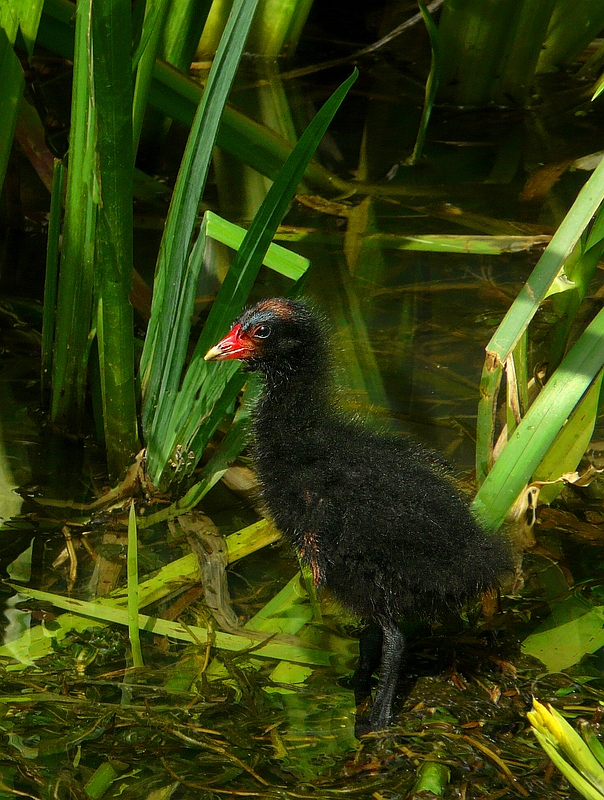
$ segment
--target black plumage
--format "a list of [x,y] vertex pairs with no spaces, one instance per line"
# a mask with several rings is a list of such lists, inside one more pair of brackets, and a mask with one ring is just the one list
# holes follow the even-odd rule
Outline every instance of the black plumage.
[[[241,359],[248,369],[262,372],[264,388],[253,416],[253,454],[265,504],[277,527],[291,540],[302,561],[310,567],[316,587],[326,586],[352,612],[378,625],[383,634],[380,679],[370,717],[371,729],[385,728],[391,722],[392,704],[405,643],[398,624],[405,618],[435,619],[445,608],[458,608],[465,598],[497,585],[500,575],[509,568],[509,555],[501,540],[486,534],[469,511],[468,504],[449,477],[445,463],[434,454],[394,436],[379,434],[345,416],[334,401],[327,337],[320,317],[304,302],[275,298],[263,301],[241,314],[228,335],[205,356],[207,360]],[[367,681],[374,665],[361,639],[360,680]]]

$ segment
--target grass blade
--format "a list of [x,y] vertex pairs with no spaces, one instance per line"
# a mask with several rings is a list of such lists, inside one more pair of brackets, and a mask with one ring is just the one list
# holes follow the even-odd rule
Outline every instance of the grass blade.
[[514,348],[523,332],[531,321],[570,254],[599,207],[604,197],[604,160],[598,166],[579,194],[563,221],[555,233],[528,280],[509,310],[487,346],[487,351],[503,363]]
[[[545,250],[527,281],[486,347],[487,355],[482,375],[477,425],[476,466],[477,481],[481,483],[489,472],[495,425],[495,419],[498,391],[505,363],[514,350],[549,291],[597,211],[604,197],[604,160],[598,166],[583,188]],[[587,243],[594,247],[599,244],[590,236]]]
[[[171,519],[196,507],[207,493],[221,478],[240,453],[248,440],[250,408],[253,404],[259,389],[258,384],[248,388],[246,400],[239,409],[227,434],[218,449],[201,471],[201,479],[188,490],[184,496],[170,506],[150,516],[146,524],[154,524],[161,521]],[[215,424],[210,430],[204,429],[203,433],[211,435],[220,420],[225,401],[234,402],[236,395],[232,390],[240,388],[246,378],[236,371],[217,402],[213,414]],[[191,452],[202,452],[207,441],[206,437],[196,451],[191,445]],[[187,465],[190,472],[193,467],[192,463]]]
[[134,501],[130,507],[128,523],[127,583],[128,605],[127,603],[129,636],[132,654],[132,663],[135,668],[144,666],[142,655],[138,621],[139,611],[138,560],[138,554],[137,525]]
[[424,0],[417,0],[429,36],[431,48],[431,65],[425,89],[425,97],[420,124],[414,149],[409,161],[410,165],[416,165],[421,157],[431,114],[438,90],[441,66],[440,44],[438,30],[426,5]]
[[148,0],[145,7],[145,13],[141,38],[140,53],[135,54],[136,75],[132,107],[133,150],[136,154],[140,137],[147,105],[154,67],[161,40],[167,13],[170,5],[170,0]]
[[0,93],[0,117],[2,124],[0,131],[0,190],[3,183],[11,150],[20,104],[22,99],[25,82],[22,68],[4,28],[0,27],[0,79],[3,89]]
[[57,305],[57,317],[52,379],[51,418],[53,422],[70,428],[74,433],[80,429],[85,397],[86,374],[92,321],[94,255],[96,232],[96,197],[97,189],[94,170],[95,134],[96,129],[92,101],[90,50],[90,20],[92,0],[80,0],[76,9],[76,34],[68,175]]
[[[17,33],[20,29],[28,54],[28,58],[32,56],[43,6],[45,0],[5,0],[0,6],[0,27],[4,28],[11,44],[15,43]],[[2,84],[4,90],[6,84]]]
[[[308,260],[293,251],[288,250],[271,242],[263,260],[264,265],[295,281],[302,277],[308,267]],[[207,222],[207,235],[234,250],[239,250],[246,234],[245,229],[224,219],[215,213],[209,211],[204,215]]]
[[145,431],[151,431],[159,398],[160,386],[164,378],[164,364],[159,354],[167,351],[177,309],[177,296],[183,283],[194,229],[223,108],[227,98],[258,0],[236,0],[234,5],[197,111],[174,190],[163,237],[157,266],[151,318],[141,360],[141,380],[143,395],[143,426]]
[[604,365],[604,309],[595,318],[586,329],[549,380],[521,422],[477,493],[473,508],[488,528],[497,529],[503,522],[507,513],[541,461],[560,430],[581,398]]
[[55,160],[51,197],[48,231],[44,296],[42,331],[41,364],[41,391],[43,398],[49,386],[50,375],[52,371],[53,351],[53,344],[55,333],[57,286],[58,274],[63,191],[65,178],[65,169],[63,161]]
[[[226,633],[215,630],[213,643],[217,648],[235,652],[241,652],[254,648],[254,655],[315,665],[329,666],[332,652],[306,646],[294,637],[265,636],[245,629],[240,633]],[[128,611],[122,608],[99,603],[83,601],[25,587],[19,587],[19,591],[24,595],[52,603],[57,607],[88,617],[96,622],[107,622],[128,626]],[[191,625],[185,628],[179,623],[139,613],[137,621],[138,629],[177,640],[197,644],[205,644],[208,639],[208,632],[206,628]],[[271,640],[266,644],[257,646],[266,639]]]
[[[232,108],[227,106],[224,111],[217,137],[217,144],[221,147],[273,180],[294,147],[290,142]],[[162,113],[190,127],[204,91],[199,83],[163,61],[159,60],[155,63],[154,76],[148,102]],[[65,0],[46,0],[38,38],[39,42],[53,51],[69,59],[73,59],[73,4]],[[345,181],[312,160],[306,170],[305,179],[323,192],[350,192],[356,190],[356,185]],[[417,186],[412,190],[417,193]]]
[[133,316],[129,295],[132,281],[133,263],[132,230],[133,226],[132,189],[133,162],[132,139],[132,93],[130,51],[131,43],[131,18],[129,6],[120,0],[94,0],[91,19],[92,45],[93,103],[96,109],[96,156],[94,166],[98,208],[94,255],[95,288],[98,300],[97,313],[97,330],[104,433],[110,475],[117,477],[130,465],[138,447],[134,384]]

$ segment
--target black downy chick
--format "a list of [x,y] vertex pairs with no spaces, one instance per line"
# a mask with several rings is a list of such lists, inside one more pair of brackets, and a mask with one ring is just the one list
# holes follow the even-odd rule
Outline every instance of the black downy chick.
[[[264,501],[277,527],[291,540],[303,563],[309,565],[316,587],[327,586],[346,608],[379,626],[383,634],[380,677],[369,721],[372,731],[386,728],[392,722],[392,706],[405,643],[398,623],[405,618],[434,619],[445,609],[458,608],[464,599],[498,585],[498,577],[509,568],[509,556],[503,543],[483,531],[471,513],[465,500],[448,477],[439,457],[395,437],[376,433],[346,418],[333,401],[327,338],[321,318],[302,301],[275,298],[261,301],[240,316],[227,336],[208,352],[205,360],[241,359],[249,370],[260,370],[264,379],[263,391],[253,415],[253,454]],[[364,652],[362,637],[360,664],[371,673],[374,665]]]

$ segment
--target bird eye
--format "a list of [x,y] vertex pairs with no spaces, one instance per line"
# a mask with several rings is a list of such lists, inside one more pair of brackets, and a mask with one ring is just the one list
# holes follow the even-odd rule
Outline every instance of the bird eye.
[[271,328],[267,325],[261,325],[254,331],[253,335],[255,338],[264,339],[268,337],[271,333]]

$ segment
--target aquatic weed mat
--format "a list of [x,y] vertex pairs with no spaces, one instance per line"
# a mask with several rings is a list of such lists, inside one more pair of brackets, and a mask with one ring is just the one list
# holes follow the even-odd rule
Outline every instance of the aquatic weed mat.
[[66,798],[217,798],[230,797],[295,798],[336,798],[348,793],[360,798],[409,798],[419,767],[426,762],[438,762],[450,769],[450,781],[442,797],[492,800],[505,797],[574,798],[580,797],[553,768],[532,735],[525,715],[534,692],[570,717],[580,716],[597,722],[604,705],[604,689],[585,678],[573,679],[566,675],[544,675],[536,662],[523,658],[517,662],[517,671],[502,661],[476,670],[464,656],[448,673],[419,677],[405,699],[396,725],[385,735],[370,734],[358,742],[352,737],[351,694],[324,671],[305,688],[291,687],[289,694],[270,693],[270,660],[250,670],[250,656],[220,660],[224,677],[200,676],[186,692],[174,689],[174,677],[190,659],[204,656],[193,648],[156,658],[154,669],[125,670],[118,666],[124,654],[122,638],[92,634],[82,634],[34,667],[18,671],[1,665],[2,693],[0,700],[0,797]]

